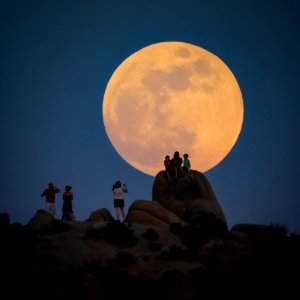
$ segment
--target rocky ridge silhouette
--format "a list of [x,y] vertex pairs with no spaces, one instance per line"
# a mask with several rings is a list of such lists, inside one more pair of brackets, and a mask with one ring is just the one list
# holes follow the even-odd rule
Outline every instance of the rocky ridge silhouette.
[[284,295],[287,299],[291,293],[297,292],[297,274],[299,270],[300,236],[289,232],[283,224],[237,224],[228,230],[226,218],[210,184],[204,174],[194,171],[175,182],[169,183],[163,171],[157,174],[153,186],[152,200],[137,200],[129,207],[126,222],[122,223],[115,220],[105,207],[92,212],[86,221],[60,221],[43,210],[38,210],[27,225],[11,224],[7,213],[0,214],[2,293],[8,293],[10,298],[23,297],[50,299],[56,298],[97,299],[115,299],[120,297],[134,299],[209,299],[222,296],[243,298],[261,296]]

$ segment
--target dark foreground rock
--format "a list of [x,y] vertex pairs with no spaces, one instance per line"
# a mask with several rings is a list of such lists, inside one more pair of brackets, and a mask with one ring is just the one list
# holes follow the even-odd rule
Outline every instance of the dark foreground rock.
[[181,216],[192,214],[192,220],[195,220],[199,215],[210,214],[226,225],[226,218],[209,182],[203,173],[195,170],[192,170],[183,177],[176,180],[169,181],[164,170],[157,174],[155,178],[152,190],[152,200],[160,203],[167,209],[176,213],[181,203],[182,209]]
[[95,210],[86,221],[63,221],[56,219],[46,211],[40,209],[26,225],[10,224],[9,214],[4,213],[0,214],[0,262],[1,290],[3,299],[59,299],[108,300],[112,299],[175,300],[216,299],[222,297],[245,299],[280,297],[284,299],[291,299],[298,294],[298,287],[300,264],[300,235],[289,233],[285,225],[275,224],[237,224],[229,230],[224,214],[206,177],[201,172],[191,171],[189,174],[175,182],[169,182],[164,172],[157,173],[153,187],[153,201],[136,200],[128,210],[126,222],[116,222],[106,208]]
[[297,291],[298,274],[300,266],[300,238],[297,234],[288,235],[283,225],[271,225],[238,224],[221,237],[211,236],[203,239],[196,226],[173,223],[169,227],[148,225],[135,223],[76,221],[60,221],[53,218],[45,212],[39,211],[27,225],[5,223],[0,229],[1,239],[0,259],[1,267],[1,291],[11,298],[48,299],[115,299],[119,298],[140,299],[208,299],[223,296],[237,297],[241,299],[250,297],[284,295],[287,300],[290,294]]

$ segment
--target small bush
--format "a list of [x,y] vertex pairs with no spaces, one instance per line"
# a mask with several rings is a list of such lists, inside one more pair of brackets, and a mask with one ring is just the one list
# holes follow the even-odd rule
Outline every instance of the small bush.
[[102,229],[103,236],[106,241],[110,242],[110,243],[120,247],[126,247],[133,246],[137,243],[137,239],[134,235],[133,231],[130,229],[124,224],[118,221],[115,221],[108,223],[107,226]]
[[108,242],[116,246],[121,247],[128,247],[133,246],[137,243],[137,239],[134,235],[133,231],[130,229],[124,224],[118,221],[112,221],[107,224],[104,228],[98,229],[88,229],[83,239],[95,238],[96,239],[104,239]]
[[158,234],[154,229],[150,228],[143,234],[142,235],[143,237],[149,241],[157,241],[159,239],[159,235]]
[[277,222],[275,223],[271,223],[270,226],[270,234],[275,237],[286,237],[288,235],[289,231],[288,227],[284,224],[281,224]]

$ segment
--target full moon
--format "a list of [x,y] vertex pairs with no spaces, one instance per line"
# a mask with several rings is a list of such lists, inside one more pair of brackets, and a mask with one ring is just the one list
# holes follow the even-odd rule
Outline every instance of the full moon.
[[192,169],[205,172],[219,164],[228,154],[235,144],[241,131],[244,111],[242,95],[236,79],[224,62],[212,53],[198,46],[182,42],[162,42],[145,47],[131,55],[121,63],[111,76],[105,91],[102,110],[105,129],[111,143],[120,156],[132,166],[145,174],[155,176],[159,171],[164,170],[163,160],[167,154],[172,159],[175,151],[179,152],[182,158],[184,153],[188,153]]

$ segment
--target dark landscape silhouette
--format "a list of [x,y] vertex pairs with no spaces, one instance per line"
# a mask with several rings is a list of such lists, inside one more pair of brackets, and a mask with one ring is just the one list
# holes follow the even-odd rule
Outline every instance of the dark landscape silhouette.
[[284,224],[237,224],[228,229],[226,218],[210,184],[204,174],[191,169],[186,175],[175,182],[170,182],[164,170],[158,173],[153,184],[151,200],[137,200],[129,207],[125,222],[116,221],[106,207],[94,210],[85,221],[65,221],[55,218],[45,210],[38,210],[26,225],[15,223],[11,224],[9,215],[5,212],[0,214],[2,293],[8,293],[10,298],[19,297],[31,299],[39,298],[46,299],[116,299],[121,298],[138,299],[212,299],[216,297],[229,296],[241,299],[252,297],[282,295],[286,298],[297,291],[298,274],[300,267],[300,236],[296,233],[290,232]]

